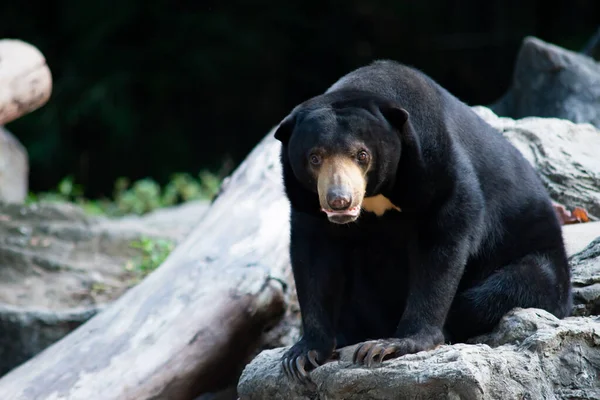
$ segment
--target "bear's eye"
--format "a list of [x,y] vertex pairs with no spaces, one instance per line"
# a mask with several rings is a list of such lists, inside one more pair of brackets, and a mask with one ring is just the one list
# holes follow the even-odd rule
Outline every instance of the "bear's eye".
[[366,151],[362,150],[363,151],[358,152],[356,158],[357,156],[357,160],[362,163],[366,163],[368,161],[369,157],[368,153]]
[[311,154],[309,157],[310,163],[315,166],[320,164],[321,162],[321,157],[317,154]]

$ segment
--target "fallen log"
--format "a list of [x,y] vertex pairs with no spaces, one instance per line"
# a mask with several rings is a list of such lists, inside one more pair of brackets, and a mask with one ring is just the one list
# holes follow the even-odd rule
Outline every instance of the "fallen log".
[[0,41],[0,125],[3,125],[37,109],[47,102],[52,90],[52,77],[43,55],[37,48],[20,40],[4,39]]
[[270,133],[254,150],[236,171],[196,228],[174,251],[157,270],[97,315],[55,344],[0,379],[0,398],[13,400],[64,399],[140,400],[147,399],[188,400],[206,392],[218,390],[234,380],[258,347],[263,330],[280,319],[285,309],[283,280],[288,269],[288,221],[289,205],[282,191],[281,172],[278,160],[279,144]]

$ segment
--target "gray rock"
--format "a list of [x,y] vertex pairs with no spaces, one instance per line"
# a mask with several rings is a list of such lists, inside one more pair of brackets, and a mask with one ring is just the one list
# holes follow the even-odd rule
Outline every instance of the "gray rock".
[[79,207],[69,204],[52,203],[31,205],[13,204],[0,204],[0,375],[25,361],[68,334],[126,291],[130,287],[136,284],[139,277],[125,267],[141,254],[139,250],[131,247],[131,243],[144,237],[159,239],[168,239],[176,243],[182,240],[199,220],[207,209],[207,202],[194,202],[183,206],[160,210],[146,216],[111,219],[87,216]]
[[196,225],[209,207],[209,201],[203,200],[186,202],[176,206],[158,209],[142,216],[132,215],[125,216],[121,218],[104,220],[104,226],[116,225],[122,228],[127,227],[130,229],[138,231],[152,231],[152,235],[167,236],[176,240],[182,240]]
[[0,125],[0,201],[21,203],[26,199],[28,191],[28,180],[29,170],[28,155],[26,150],[16,138],[4,127]]
[[576,316],[581,316],[600,315],[600,222],[588,222],[590,223],[576,224],[563,226],[563,235],[566,245],[572,270],[572,278],[574,306],[572,314]]
[[574,301],[574,309],[573,314],[582,316],[595,315],[600,315],[600,234],[599,237],[593,241],[582,251],[574,255],[569,259],[572,267],[572,277]]
[[600,129],[600,65],[591,58],[542,41],[533,37],[526,37],[518,54],[513,76],[512,85],[505,95],[495,104],[491,107],[496,114],[517,119],[531,116],[561,118],[577,123],[590,123]]
[[600,215],[600,157],[598,151],[600,147],[600,131],[589,124],[576,124],[570,121],[553,118],[540,118],[534,117],[517,120],[497,116],[488,108],[477,106],[472,109],[485,120],[500,131],[525,157],[536,169],[553,199],[571,209],[578,206],[586,209],[591,216],[597,219]]
[[31,307],[13,306],[0,303],[0,377],[14,367],[34,356],[78,327],[92,317],[104,307],[102,305],[83,307],[77,307],[72,309],[52,310],[39,307]]
[[575,317],[559,320],[545,311],[534,309],[516,309],[505,316],[493,334],[479,338],[478,344],[465,344],[445,345],[433,350],[386,361],[378,368],[365,368],[352,365],[349,361],[355,346],[341,349],[341,360],[328,363],[314,370],[311,375],[314,386],[302,386],[289,381],[280,369],[280,358],[285,348],[264,351],[246,367],[238,384],[238,393],[241,400],[267,399],[298,400],[319,399],[338,400],[465,399],[558,399],[567,398],[590,399],[600,398],[600,322],[598,318],[586,317]]

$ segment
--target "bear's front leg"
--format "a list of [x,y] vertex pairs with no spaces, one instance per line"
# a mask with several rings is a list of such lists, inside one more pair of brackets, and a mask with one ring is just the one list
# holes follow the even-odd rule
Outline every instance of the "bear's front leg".
[[455,295],[468,258],[469,249],[476,232],[477,222],[466,218],[462,221],[453,212],[445,219],[439,219],[422,224],[419,234],[409,246],[409,287],[405,310],[397,327],[394,337],[364,342],[357,347],[354,354],[354,362],[362,365],[373,366],[387,359],[436,348],[444,342],[443,329],[447,315]]
[[302,319],[303,337],[282,356],[282,368],[289,378],[302,383],[310,382],[308,372],[326,362],[332,355],[335,349],[335,330],[339,313],[343,291],[344,277],[342,268],[344,255],[342,247],[326,235],[326,229],[313,225],[320,223],[307,216],[292,225],[290,248],[291,262]]

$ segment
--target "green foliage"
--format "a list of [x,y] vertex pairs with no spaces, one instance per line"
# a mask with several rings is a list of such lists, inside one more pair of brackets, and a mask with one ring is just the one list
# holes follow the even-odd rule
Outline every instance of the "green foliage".
[[140,215],[158,208],[161,206],[161,188],[154,180],[147,178],[135,182],[129,188],[128,180],[124,178],[120,178],[116,183],[114,197],[116,206],[120,214],[127,214],[132,213]]
[[79,205],[88,213],[94,215],[122,216],[129,214],[141,215],[163,207],[171,206],[194,200],[210,199],[218,192],[221,180],[214,174],[207,171],[202,171],[197,179],[186,173],[181,173],[173,175],[170,181],[162,189],[157,182],[150,178],[142,179],[132,183],[126,178],[119,178],[115,183],[113,193],[113,199],[104,199],[94,200],[86,199],[83,195],[84,191],[81,185],[75,184],[72,176],[68,176],[60,181],[55,191],[29,194],[27,203],[43,202],[70,202]]
[[171,241],[163,239],[154,239],[146,237],[143,237],[139,240],[131,242],[131,247],[141,250],[141,255],[129,262],[125,267],[125,269],[133,273],[136,280],[140,280],[142,279],[162,264],[174,248],[174,243]]
[[106,214],[105,208],[109,201],[107,200],[99,200],[93,201],[83,198],[83,188],[79,185],[75,184],[72,176],[67,176],[60,181],[55,191],[38,193],[29,193],[26,202],[28,204],[39,202],[72,202],[82,207],[87,214],[96,215]]

